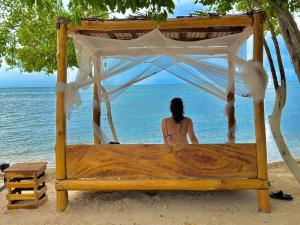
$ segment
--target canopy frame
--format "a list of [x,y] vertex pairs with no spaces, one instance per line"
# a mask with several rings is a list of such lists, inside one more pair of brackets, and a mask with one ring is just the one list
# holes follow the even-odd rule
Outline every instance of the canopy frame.
[[[247,189],[256,189],[258,194],[258,210],[264,212],[270,212],[268,175],[267,172],[267,162],[266,141],[264,111],[264,104],[263,100],[253,103],[254,108],[255,130],[256,141],[255,146],[256,152],[255,162],[256,168],[254,171],[257,176],[253,179],[223,179],[221,175],[220,178],[208,179],[198,179],[194,180],[184,179],[167,180],[155,179],[150,181],[145,179],[123,180],[122,181],[97,179],[93,180],[71,179],[67,176],[71,171],[67,171],[68,163],[68,147],[66,139],[66,118],[64,96],[64,92],[58,92],[56,98],[56,143],[55,147],[56,157],[56,173],[57,207],[58,211],[64,211],[68,204],[67,190],[158,190],[224,190]],[[171,30],[181,32],[184,30],[202,29],[211,30],[223,29],[227,27],[229,32],[238,29],[238,27],[253,27],[253,60],[263,63],[263,24],[265,17],[263,12],[257,12],[252,15],[201,17],[185,19],[172,19],[160,24],[159,28],[155,22],[146,20],[96,21],[82,21],[81,25],[75,26],[67,23],[62,19],[58,20],[57,25],[57,81],[65,84],[67,80],[67,36],[68,32],[90,33],[97,32],[103,32],[109,34],[112,38],[116,37],[111,33],[125,31],[131,33],[133,38],[136,31],[146,31],[158,28],[162,31],[166,31]],[[231,104],[228,117],[228,142],[234,143],[235,139],[234,134],[231,132],[235,126],[234,109],[234,104]],[[98,107],[93,107],[93,122],[100,126],[100,121],[101,109]],[[234,102],[234,88],[227,96],[229,102]],[[94,85],[94,93],[93,97],[96,101],[99,86]],[[225,148],[237,148],[237,144],[226,144]],[[94,144],[102,143],[94,134]],[[202,148],[207,148],[203,145],[198,145]],[[95,148],[102,148],[95,144]]]

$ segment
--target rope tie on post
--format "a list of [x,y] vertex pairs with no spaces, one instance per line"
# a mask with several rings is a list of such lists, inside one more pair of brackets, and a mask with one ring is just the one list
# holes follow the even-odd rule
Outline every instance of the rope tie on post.
[[260,62],[254,61],[248,61],[242,66],[244,66],[242,76],[248,88],[249,88],[250,94],[253,98],[254,102],[258,102],[264,99],[265,95],[265,93],[268,83],[268,77],[265,71],[263,66]]
[[56,87],[56,89],[55,87],[57,93],[62,92],[66,93],[65,94],[64,98],[65,100],[65,111],[67,119],[70,120],[72,112],[74,108],[78,108],[82,103],[81,97],[79,93],[79,87],[76,82],[71,82],[66,84],[59,82],[57,82]]

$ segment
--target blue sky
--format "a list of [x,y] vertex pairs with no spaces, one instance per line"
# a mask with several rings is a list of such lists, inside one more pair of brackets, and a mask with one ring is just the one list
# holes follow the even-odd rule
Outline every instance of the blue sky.
[[[56,74],[49,76],[44,73],[21,73],[19,69],[9,70],[5,69],[3,66],[0,70],[0,88],[13,87],[54,87],[56,82]],[[200,10],[202,6],[194,4],[194,0],[183,0],[177,1],[175,0],[176,7],[173,15],[169,16],[171,17],[188,15],[190,13],[196,10]],[[294,70],[292,65],[286,48],[283,39],[279,37],[280,46],[282,50],[282,54],[285,67],[287,74],[288,79],[296,79],[296,75],[294,74]],[[144,84],[167,83],[178,83],[177,79],[170,76],[165,72],[160,76],[156,76],[147,80],[142,83]],[[76,70],[68,69],[68,79],[69,81],[74,79],[76,75]],[[268,71],[268,65],[266,62],[266,68]]]

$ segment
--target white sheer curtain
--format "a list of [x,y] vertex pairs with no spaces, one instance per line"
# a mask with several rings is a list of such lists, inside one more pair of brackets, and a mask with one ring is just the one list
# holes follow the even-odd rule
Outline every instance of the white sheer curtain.
[[[229,91],[234,87],[235,94],[242,96],[253,96],[254,100],[259,100],[264,98],[265,89],[267,84],[267,77],[261,64],[257,62],[247,61],[246,42],[249,37],[252,33],[252,28],[246,28],[242,33],[211,39],[189,42],[183,42],[174,40],[167,38],[158,30],[154,30],[138,38],[130,40],[121,40],[101,38],[72,33],[68,35],[73,38],[79,70],[76,80],[68,84],[57,83],[57,91],[65,91],[65,108],[68,119],[70,119],[73,109],[81,105],[81,101],[79,89],[95,83],[98,87],[98,102],[93,103],[98,107],[101,101],[105,101],[107,106],[127,88],[134,84],[150,77],[162,71],[165,71],[182,80],[220,99],[225,100]],[[95,133],[99,135],[103,143],[108,141],[101,128],[94,124],[93,125]],[[115,142],[117,138],[112,123],[111,128]]]

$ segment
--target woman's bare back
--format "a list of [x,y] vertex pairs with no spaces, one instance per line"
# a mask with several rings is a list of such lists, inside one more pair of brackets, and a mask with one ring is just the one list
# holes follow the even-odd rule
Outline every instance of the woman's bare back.
[[190,118],[186,117],[183,119],[178,123],[176,123],[174,119],[171,117],[169,118],[164,118],[161,125],[162,133],[165,145],[166,144],[187,144],[189,143],[187,137],[188,135],[190,140],[192,144],[198,144],[198,140],[194,132],[192,120]]

